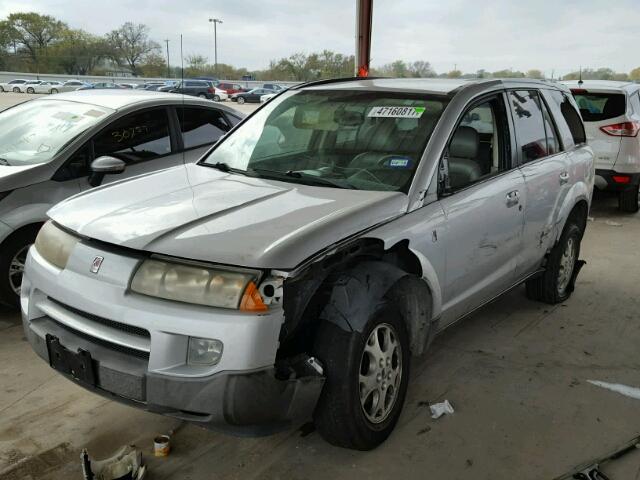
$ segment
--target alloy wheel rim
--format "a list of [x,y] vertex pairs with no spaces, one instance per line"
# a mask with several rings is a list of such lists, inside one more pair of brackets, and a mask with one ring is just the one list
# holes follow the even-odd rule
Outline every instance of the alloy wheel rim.
[[395,330],[391,325],[384,323],[375,327],[368,337],[362,355],[359,374],[359,396],[363,412],[368,421],[374,424],[379,424],[388,418],[396,402],[402,377],[402,348]]
[[566,245],[561,258],[560,259],[560,266],[558,276],[558,292],[562,294],[567,288],[572,277],[575,264],[576,249],[575,248],[575,242],[573,238],[569,238]]
[[20,295],[23,274],[27,255],[30,245],[27,245],[18,251],[11,260],[9,267],[9,284],[16,295]]

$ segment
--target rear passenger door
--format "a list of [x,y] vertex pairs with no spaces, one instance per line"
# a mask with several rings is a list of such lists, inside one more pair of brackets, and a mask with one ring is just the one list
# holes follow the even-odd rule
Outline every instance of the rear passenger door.
[[567,195],[572,183],[569,163],[557,129],[556,122],[539,90],[513,90],[508,92],[509,103],[516,132],[517,156],[526,186],[526,199],[524,205],[523,247],[518,268],[518,276],[523,277],[539,268],[548,248],[552,247],[557,219],[557,214]]
[[474,102],[466,111],[450,140],[441,165],[441,178],[448,178],[449,183],[441,188],[440,201],[446,218],[447,232],[446,272],[443,293],[443,322],[445,326],[500,294],[515,283],[518,257],[521,246],[525,189],[523,176],[512,158],[513,142],[504,93],[500,92]]

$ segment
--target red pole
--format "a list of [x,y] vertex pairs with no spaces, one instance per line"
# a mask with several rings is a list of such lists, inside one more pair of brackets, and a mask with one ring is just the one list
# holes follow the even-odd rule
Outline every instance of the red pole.
[[372,22],[372,6],[373,0],[357,0],[356,41],[356,76],[363,77],[367,77],[369,73],[370,63],[371,42]]

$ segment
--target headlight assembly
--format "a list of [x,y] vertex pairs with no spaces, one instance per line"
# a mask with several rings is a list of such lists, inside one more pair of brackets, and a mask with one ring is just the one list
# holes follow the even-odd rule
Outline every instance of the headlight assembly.
[[131,290],[137,293],[165,299],[194,304],[248,311],[264,311],[268,308],[264,303],[256,285],[259,280],[260,272],[242,269],[229,269],[204,266],[193,264],[183,264],[156,258],[144,260],[135,273],[131,283]]
[[53,222],[49,221],[43,225],[38,234],[35,241],[35,247],[39,254],[48,262],[61,269],[65,268],[72,251],[75,246],[79,241],[78,237],[73,236],[57,227]]

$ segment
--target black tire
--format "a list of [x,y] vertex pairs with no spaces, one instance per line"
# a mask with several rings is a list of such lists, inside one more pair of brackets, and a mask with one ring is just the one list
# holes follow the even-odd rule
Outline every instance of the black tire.
[[19,87],[14,87],[13,90],[14,93],[20,93],[20,91]]
[[[560,239],[551,251],[547,259],[546,269],[543,274],[526,281],[526,294],[530,299],[551,304],[561,303],[570,297],[573,289],[573,281],[576,274],[576,270],[580,253],[580,245],[583,234],[583,230],[578,224],[574,218],[570,218],[566,224]],[[574,248],[574,256],[568,283],[566,283],[566,271],[568,267],[563,266],[563,260],[569,241],[573,242]],[[565,279],[564,283],[561,279]]]
[[[19,295],[15,292],[10,279],[10,269],[12,262],[18,253],[22,252],[25,253],[24,249],[34,243],[39,227],[33,227],[24,229],[15,233],[6,240],[0,247],[0,302],[10,307],[18,308],[19,302]],[[17,279],[13,276],[13,281],[15,284]]]
[[[410,353],[409,340],[405,324],[397,307],[390,300],[382,300],[374,310],[361,333],[356,331],[348,332],[326,318],[319,327],[314,344],[314,354],[324,367],[326,381],[314,414],[314,422],[318,431],[325,440],[336,446],[360,450],[371,450],[386,440],[393,430],[399,418],[405,399],[410,371]],[[360,375],[365,346],[370,334],[379,326],[391,326],[401,348],[401,372],[395,398],[386,416],[378,423],[374,423],[368,419],[360,399]],[[341,311],[338,315],[349,314]]]
[[618,200],[619,210],[624,212],[631,213],[635,213],[639,211],[639,186],[634,186],[631,188],[620,192]]
[[4,87],[0,86],[0,92],[4,93],[5,91]]
[[214,95],[213,100],[213,101],[217,102],[221,102],[219,101],[221,100],[219,95]]
[[245,99],[244,97],[238,97],[237,99],[237,103],[240,104],[244,104],[246,100]]
[[50,91],[50,94],[55,94],[59,93],[58,89],[54,88],[53,87]]
[[28,88],[27,89],[27,93],[30,94],[34,94],[35,92],[34,88],[30,87]]

